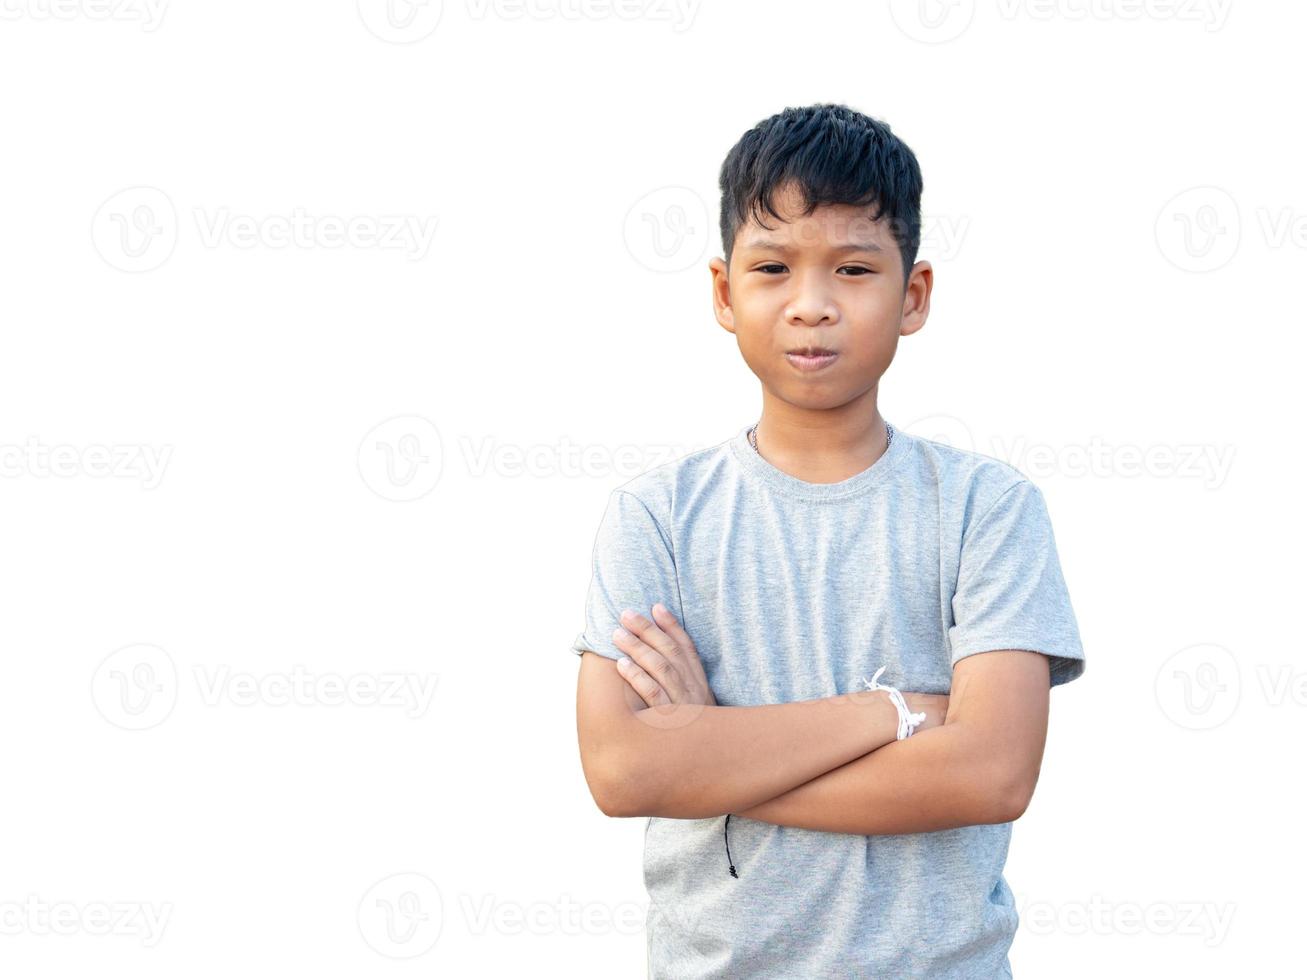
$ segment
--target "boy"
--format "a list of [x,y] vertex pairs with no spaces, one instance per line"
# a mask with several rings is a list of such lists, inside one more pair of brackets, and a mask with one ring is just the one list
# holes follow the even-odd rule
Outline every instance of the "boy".
[[596,538],[584,629],[570,648],[582,657],[576,706],[581,757],[587,784],[606,815],[648,817],[644,847],[649,975],[655,978],[1010,978],[1007,954],[1019,919],[1003,871],[1012,826],[1033,794],[1044,747],[1050,688],[1081,676],[1085,661],[1042,493],[1022,473],[997,459],[914,436],[884,421],[877,407],[878,386],[898,343],[926,322],[933,276],[929,262],[916,262],[922,181],[915,156],[883,123],[836,104],[781,111],[745,134],[727,156],[720,174],[723,257],[710,261],[715,314],[762,385],[762,418],[720,444],[647,471],[612,492]]

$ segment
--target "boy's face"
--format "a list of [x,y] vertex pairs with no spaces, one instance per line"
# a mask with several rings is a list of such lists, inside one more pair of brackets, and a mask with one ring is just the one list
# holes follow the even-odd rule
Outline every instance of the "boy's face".
[[[711,260],[715,314],[722,327],[735,335],[743,358],[770,394],[790,404],[807,409],[835,409],[853,402],[875,388],[894,357],[898,340],[925,325],[933,274],[929,262],[916,262],[905,289],[901,253],[885,219],[870,221],[874,209],[845,205],[820,206],[809,216],[800,215],[802,199],[792,186],[777,192],[774,205],[786,220],[779,222],[767,215],[769,230],[751,218],[737,232],[729,269],[721,257]],[[834,358],[805,359],[790,352],[816,347],[834,352]]]

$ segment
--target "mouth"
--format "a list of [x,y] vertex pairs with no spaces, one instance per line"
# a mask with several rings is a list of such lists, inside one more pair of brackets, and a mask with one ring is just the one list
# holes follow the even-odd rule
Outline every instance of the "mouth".
[[786,353],[786,357],[789,362],[801,371],[814,371],[827,367],[837,359],[838,353],[827,348],[809,346],[796,348]]

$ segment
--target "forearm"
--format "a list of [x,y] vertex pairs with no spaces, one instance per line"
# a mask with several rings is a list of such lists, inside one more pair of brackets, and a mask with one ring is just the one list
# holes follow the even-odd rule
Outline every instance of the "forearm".
[[633,714],[618,779],[623,816],[654,816],[692,819],[735,812],[764,803],[895,740],[899,716],[884,692],[858,692],[821,699],[759,706],[678,705],[644,709]]
[[919,833],[1015,819],[1022,808],[1022,789],[1007,769],[964,722],[952,722],[888,744],[747,810],[736,811],[739,816],[781,825],[829,832],[868,835]]

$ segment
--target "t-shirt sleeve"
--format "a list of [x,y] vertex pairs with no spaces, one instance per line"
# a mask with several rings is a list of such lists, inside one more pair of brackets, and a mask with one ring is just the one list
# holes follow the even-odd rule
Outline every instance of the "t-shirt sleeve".
[[628,491],[617,489],[611,494],[596,537],[592,558],[592,574],[585,606],[585,625],[570,648],[578,656],[588,649],[615,661],[624,655],[613,643],[612,634],[618,628],[621,611],[629,608],[651,618],[652,605],[661,602],[683,623],[672,545],[663,529],[640,498]]
[[1063,576],[1043,493],[1030,480],[1022,480],[1008,489],[964,532],[956,591],[952,601],[954,625],[948,630],[952,664],[974,653],[1008,649],[1027,650],[1046,654],[1050,660],[1050,687],[1077,679],[1084,672],[1084,656],[1077,623]]

